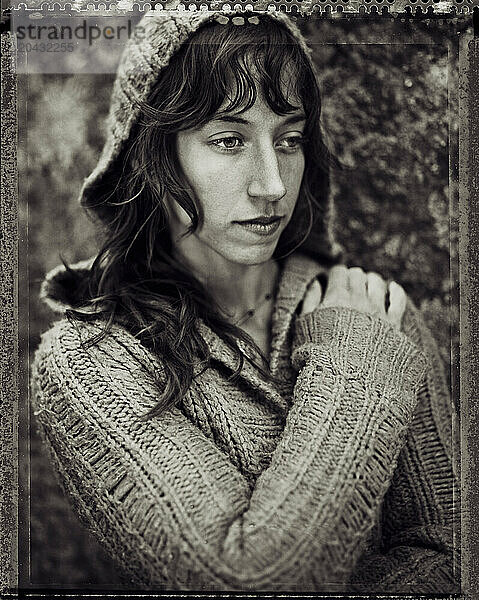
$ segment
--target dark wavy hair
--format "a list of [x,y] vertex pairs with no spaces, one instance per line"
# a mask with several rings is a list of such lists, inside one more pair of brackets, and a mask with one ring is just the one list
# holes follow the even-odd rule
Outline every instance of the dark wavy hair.
[[[241,26],[212,22],[199,29],[173,57],[154,85],[147,101],[140,105],[140,116],[121,155],[85,204],[85,208],[103,224],[104,242],[79,293],[81,300],[66,313],[70,320],[106,320],[102,333],[88,340],[88,345],[96,343],[106,335],[114,322],[122,324],[145,346],[161,357],[164,369],[158,402],[143,418],[153,417],[178,402],[187,391],[193,379],[196,363],[207,369],[209,362],[208,348],[197,328],[198,317],[225,340],[238,357],[238,365],[231,378],[239,376],[245,360],[254,361],[240,350],[238,339],[250,344],[263,360],[257,366],[263,376],[274,380],[264,356],[251,337],[239,327],[227,322],[207,289],[173,257],[167,217],[167,202],[177,202],[191,218],[190,233],[202,225],[201,209],[179,166],[175,145],[177,132],[207,123],[218,112],[242,111],[252,107],[260,90],[271,110],[282,115],[299,109],[292,101],[299,101],[306,115],[304,155],[305,168],[298,200],[290,222],[280,237],[274,256],[279,261],[303,244],[321,213],[321,201],[328,196],[330,155],[323,141],[320,126],[321,105],[319,88],[309,60],[293,35],[283,25],[263,16],[256,25],[247,21]],[[330,257],[315,256],[327,263]],[[73,271],[63,262],[73,276]]]

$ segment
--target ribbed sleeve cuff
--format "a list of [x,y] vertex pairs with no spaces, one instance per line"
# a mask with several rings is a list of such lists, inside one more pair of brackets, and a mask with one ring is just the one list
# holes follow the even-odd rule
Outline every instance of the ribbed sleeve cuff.
[[353,309],[329,307],[318,309],[296,318],[292,352],[292,365],[299,370],[309,360],[314,360],[319,356],[318,351],[327,353],[333,367],[348,377],[358,377],[365,378],[377,388],[401,385],[409,387],[415,387],[424,375],[427,363],[425,355],[406,335],[384,320]]

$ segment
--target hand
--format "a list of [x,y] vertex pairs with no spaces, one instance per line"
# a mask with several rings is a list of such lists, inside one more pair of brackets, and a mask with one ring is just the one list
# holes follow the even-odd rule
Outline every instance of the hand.
[[[327,288],[323,299],[320,283],[315,279],[308,289],[304,298],[301,314],[306,314],[318,307],[324,308],[329,307],[340,307],[351,308],[384,319],[399,329],[406,305],[406,295],[404,289],[395,282],[386,283],[381,276],[374,272],[365,273],[360,267],[348,268],[342,265],[335,265],[329,272]],[[386,310],[386,294],[389,290],[389,306]]]

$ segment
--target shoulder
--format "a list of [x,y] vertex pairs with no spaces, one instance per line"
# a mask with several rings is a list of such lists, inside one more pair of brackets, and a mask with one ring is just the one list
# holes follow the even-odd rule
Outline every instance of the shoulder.
[[42,336],[33,358],[30,375],[33,394],[32,399],[33,403],[55,403],[59,396],[95,398],[98,403],[107,403],[119,395],[127,394],[132,398],[158,396],[158,386],[162,382],[163,367],[160,359],[147,349],[131,334],[124,328],[116,324],[103,336],[104,323],[98,321],[90,322],[71,321],[65,318],[56,322]]
[[155,355],[143,346],[137,338],[121,325],[114,323],[107,330],[105,322],[98,319],[87,322],[62,318],[54,323],[51,328],[41,335],[40,342],[34,356],[40,358],[46,354],[51,355],[69,355],[81,357],[99,354],[110,356],[116,360],[128,357],[132,359],[145,360],[152,366],[158,366],[162,363]]

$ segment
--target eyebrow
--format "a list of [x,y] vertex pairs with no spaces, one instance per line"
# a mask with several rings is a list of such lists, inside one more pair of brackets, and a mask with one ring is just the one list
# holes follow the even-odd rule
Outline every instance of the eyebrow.
[[[225,114],[224,116],[219,115],[212,118],[211,120],[215,121],[238,123],[248,125],[252,123],[248,120],[238,116]],[[306,116],[303,112],[289,116],[281,125],[287,125],[292,124],[306,120]]]

